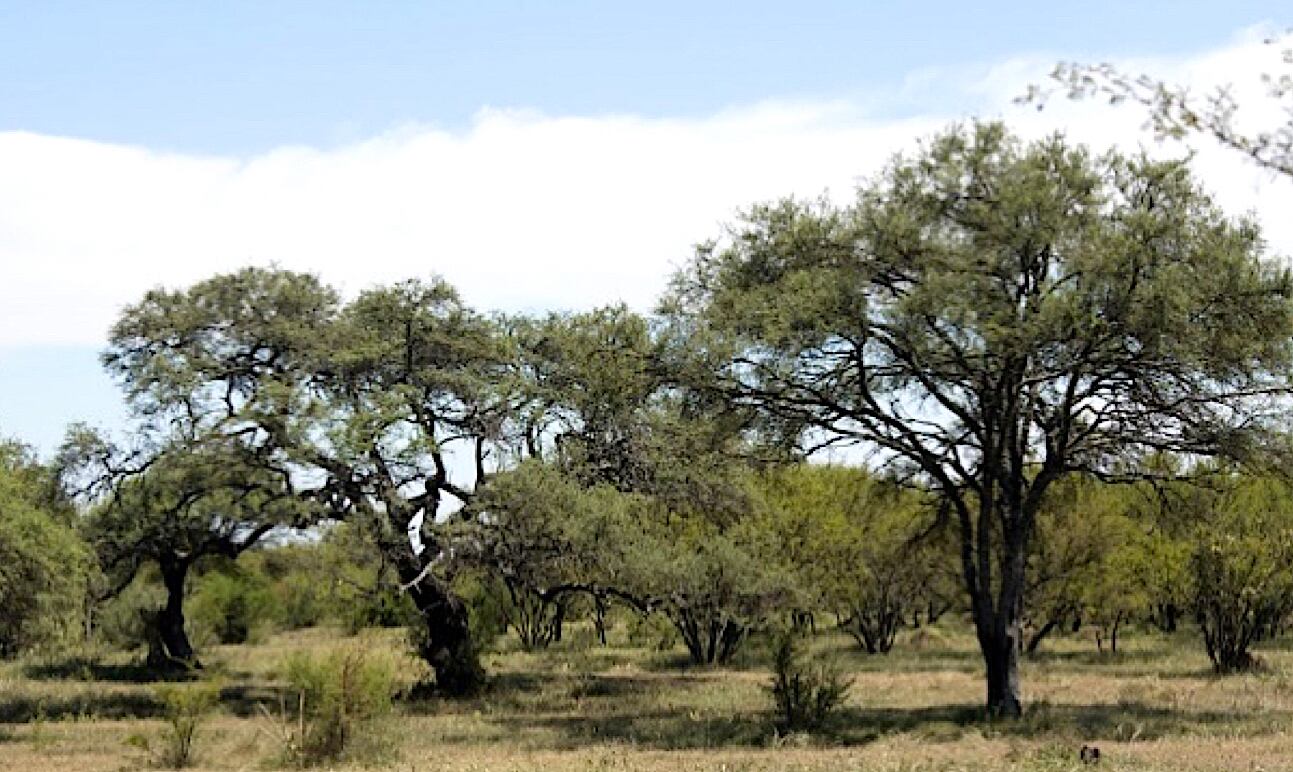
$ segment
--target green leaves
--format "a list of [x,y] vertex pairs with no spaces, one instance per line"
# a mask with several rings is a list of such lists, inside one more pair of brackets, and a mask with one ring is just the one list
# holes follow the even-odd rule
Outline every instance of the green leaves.
[[85,544],[71,524],[70,510],[56,497],[49,471],[38,464],[28,449],[16,443],[0,440],[0,657],[8,657],[30,648],[60,642],[77,630],[92,571],[92,560]]

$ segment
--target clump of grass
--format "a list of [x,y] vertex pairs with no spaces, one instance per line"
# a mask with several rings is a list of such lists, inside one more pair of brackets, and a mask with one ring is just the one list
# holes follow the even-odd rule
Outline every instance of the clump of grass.
[[208,682],[162,684],[154,687],[154,694],[163,708],[163,714],[166,724],[155,749],[147,736],[140,734],[134,734],[127,738],[127,744],[142,750],[155,767],[181,769],[192,765],[196,758],[195,749],[200,727],[213,712],[219,703],[220,689],[216,682]]
[[285,662],[284,674],[296,695],[296,720],[292,721],[285,704],[280,706],[280,715],[275,719],[262,707],[262,712],[275,721],[277,738],[282,745],[284,760],[301,767],[344,759],[363,760],[386,756],[388,750],[381,741],[375,726],[376,720],[390,712],[395,688],[395,667],[391,658],[375,652],[361,642],[320,654],[296,653]]
[[769,688],[775,705],[778,729],[792,732],[818,729],[825,725],[844,702],[852,682],[839,667],[828,661],[815,660],[810,662],[804,655],[799,638],[791,631],[777,635],[772,651],[773,681]]

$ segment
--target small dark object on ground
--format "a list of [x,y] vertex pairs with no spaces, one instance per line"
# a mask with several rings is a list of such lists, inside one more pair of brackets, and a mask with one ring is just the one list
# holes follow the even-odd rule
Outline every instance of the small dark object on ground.
[[1099,748],[1094,746],[1084,745],[1080,750],[1079,757],[1082,763],[1087,764],[1095,764],[1099,763],[1101,756]]

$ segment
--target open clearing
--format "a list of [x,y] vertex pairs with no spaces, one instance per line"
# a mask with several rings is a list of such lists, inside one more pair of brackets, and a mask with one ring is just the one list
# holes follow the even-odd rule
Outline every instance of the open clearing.
[[[862,655],[845,636],[820,634],[814,644],[823,656],[838,656],[856,679],[839,725],[813,736],[777,736],[764,687],[769,679],[758,640],[750,644],[736,667],[719,670],[687,669],[682,651],[660,652],[622,645],[590,646],[586,630],[575,629],[565,643],[535,654],[508,649],[485,657],[493,676],[490,692],[470,702],[398,699],[395,713],[371,731],[367,768],[434,770],[684,769],[689,770],[863,770],[1078,769],[1077,750],[1084,742],[1100,746],[1104,769],[1293,770],[1293,652],[1267,646],[1263,674],[1216,678],[1193,636],[1130,635],[1118,655],[1099,655],[1086,637],[1061,638],[1023,668],[1029,715],[1021,723],[993,724],[981,720],[982,675],[972,636],[941,629],[907,634],[889,657]],[[154,691],[124,654],[100,658],[9,663],[0,668],[0,770],[122,770],[148,767],[147,759],[128,737],[155,737],[164,729]],[[258,645],[210,648],[205,658],[223,683],[221,710],[205,723],[197,742],[199,769],[265,769],[278,767],[274,722],[257,705],[277,715],[284,697],[275,670],[292,650],[330,646],[341,637],[335,630],[310,630],[273,637]],[[401,649],[398,631],[369,634],[361,643]],[[418,665],[410,659],[408,673],[419,676]]]

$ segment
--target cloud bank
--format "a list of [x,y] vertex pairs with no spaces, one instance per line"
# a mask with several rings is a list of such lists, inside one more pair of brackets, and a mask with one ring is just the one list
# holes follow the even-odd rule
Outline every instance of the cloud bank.
[[[858,102],[764,103],[691,120],[632,116],[553,116],[519,110],[483,109],[465,132],[413,125],[340,149],[286,147],[252,157],[202,157],[21,132],[0,132],[0,347],[100,345],[119,310],[155,285],[177,286],[251,263],[311,271],[351,293],[375,284],[438,272],[479,308],[519,311],[586,307],[618,301],[649,309],[673,268],[688,259],[693,243],[719,235],[741,206],[786,195],[850,197],[857,180],[877,171],[890,156],[969,113],[1006,120],[1028,137],[1063,128],[1074,140],[1181,155],[1182,147],[1159,147],[1140,129],[1144,116],[1132,108],[1055,100],[1043,111],[1011,103],[1029,84],[1043,81],[1055,58],[1037,56],[952,72],[921,72],[904,85],[903,99],[922,108],[896,120]],[[1293,253],[1293,181],[1273,179],[1223,151],[1200,145],[1196,169],[1229,211],[1257,215],[1275,252]],[[1249,84],[1245,103],[1265,110],[1255,73],[1276,67],[1277,54],[1252,30],[1224,47],[1185,59],[1128,61],[1123,65],[1203,87],[1218,83]]]

